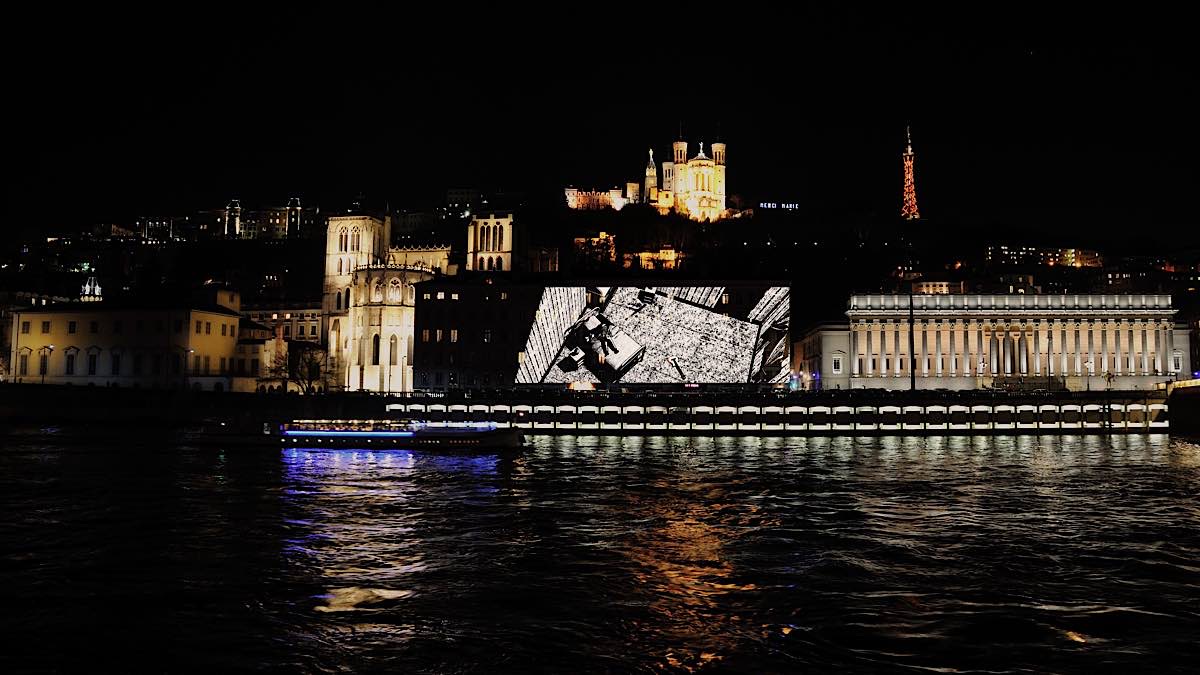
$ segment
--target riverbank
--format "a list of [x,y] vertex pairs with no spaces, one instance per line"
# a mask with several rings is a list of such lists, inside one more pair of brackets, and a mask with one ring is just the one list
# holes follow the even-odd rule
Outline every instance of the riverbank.
[[834,392],[587,392],[528,390],[467,391],[386,396],[355,394],[307,396],[0,384],[0,421],[11,427],[40,425],[139,426],[150,428],[175,428],[221,421],[233,426],[260,430],[263,423],[307,418],[342,419],[378,418],[385,415],[451,422],[491,421],[544,434],[569,433],[621,434],[625,433],[817,435],[847,433],[869,435],[924,433],[1072,433],[1082,430],[1117,433],[1178,431],[1195,433],[1200,411],[1200,391],[1179,389],[1168,399],[1162,392],[1063,392],[1059,393],[838,391]]

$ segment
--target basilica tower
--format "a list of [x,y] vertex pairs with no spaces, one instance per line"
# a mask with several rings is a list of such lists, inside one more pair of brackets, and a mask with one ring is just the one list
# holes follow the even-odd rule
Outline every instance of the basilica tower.
[[649,203],[657,192],[657,168],[654,159],[652,147],[649,151],[649,159],[645,171],[645,176],[643,188],[642,201]]

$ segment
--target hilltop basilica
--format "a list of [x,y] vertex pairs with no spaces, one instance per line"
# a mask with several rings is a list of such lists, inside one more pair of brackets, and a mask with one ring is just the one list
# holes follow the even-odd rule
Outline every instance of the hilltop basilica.
[[699,152],[689,159],[687,141],[679,140],[674,143],[672,161],[663,162],[661,178],[651,148],[642,183],[629,182],[623,191],[619,188],[603,191],[584,191],[568,186],[564,191],[568,206],[574,209],[596,209],[611,208],[619,210],[627,204],[640,202],[652,205],[663,215],[673,211],[697,221],[714,221],[726,216],[726,147],[724,143],[713,143],[710,147],[712,157],[705,154],[704,142],[699,143]]

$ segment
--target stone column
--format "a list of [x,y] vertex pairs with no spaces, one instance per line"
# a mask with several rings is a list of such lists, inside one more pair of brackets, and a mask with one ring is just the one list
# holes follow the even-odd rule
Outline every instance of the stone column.
[[1087,325],[1087,340],[1086,340],[1088,355],[1088,364],[1086,367],[1086,374],[1091,375],[1095,375],[1095,369],[1096,357],[1094,336],[1095,322],[1089,318]]
[[1121,323],[1119,319],[1114,322],[1115,326],[1114,339],[1114,375],[1121,375],[1123,371],[1123,359],[1121,347]]
[[1034,321],[1033,328],[1034,374],[1036,376],[1040,376],[1042,372],[1041,343],[1041,321]]
[[949,322],[949,373],[951,377],[956,377],[958,368],[957,367],[958,356],[956,350],[956,341],[957,321],[953,319]]
[[1069,374],[1068,363],[1068,343],[1067,338],[1068,334],[1067,323],[1065,320],[1060,323],[1060,334],[1059,351],[1061,356],[1060,361],[1059,377],[1065,377]]
[[858,347],[857,343],[858,339],[858,322],[852,321],[850,327],[850,355],[852,375],[856,377],[859,375]]
[[920,351],[920,360],[919,365],[921,369],[921,373],[922,377],[928,377],[929,373],[928,362],[928,332],[929,324],[926,320],[921,322]]
[[1177,372],[1175,368],[1173,355],[1174,351],[1173,340],[1173,327],[1172,323],[1169,319],[1164,329],[1166,340],[1166,352],[1164,357],[1167,362],[1168,373],[1173,373]]
[[942,327],[940,321],[934,323],[934,328],[935,332],[934,337],[936,359],[934,365],[934,370],[937,377],[941,377],[943,373],[942,355]]
[[865,368],[867,377],[872,376],[874,371],[873,362],[874,357],[873,340],[873,336],[874,328],[873,324],[869,323],[866,326]]
[[1131,320],[1128,325],[1127,334],[1127,349],[1128,363],[1127,374],[1132,376],[1136,374],[1136,348],[1134,322]]
[[1079,319],[1075,319],[1075,376],[1077,377],[1084,372],[1084,347],[1080,338]]
[[1101,354],[1100,373],[1106,373],[1110,371],[1108,366],[1109,358],[1108,343],[1109,321],[1106,319],[1101,321]]
[[1164,346],[1165,340],[1163,335],[1164,331],[1161,323],[1157,323],[1155,329],[1155,355],[1154,366],[1156,374],[1161,375],[1166,372],[1163,367],[1164,363]]
[[1148,335],[1149,331],[1146,322],[1143,320],[1141,324],[1141,347],[1142,351],[1140,363],[1142,375],[1149,375],[1149,353]]
[[1028,344],[1027,332],[1027,326],[1023,325],[1020,328],[1020,333],[1017,342],[1017,369],[1021,376],[1026,376],[1029,374]]
[[1000,339],[996,331],[994,325],[989,339],[988,362],[988,369],[990,374],[994,376],[1000,372],[1001,364],[1001,356],[1000,352],[1001,348]]

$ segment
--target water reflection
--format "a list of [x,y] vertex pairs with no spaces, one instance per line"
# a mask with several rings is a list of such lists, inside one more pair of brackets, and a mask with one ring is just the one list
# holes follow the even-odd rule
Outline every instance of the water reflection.
[[[521,458],[430,455],[405,451],[287,449],[266,454],[175,449],[134,454],[125,449],[4,448],[0,453],[0,502],[15,549],[3,559],[13,597],[4,629],[23,668],[129,670],[129,657],[162,645],[162,669],[447,672],[742,672],[950,670],[1042,672],[1171,670],[1181,658],[1197,662],[1195,588],[1200,585],[1200,446],[1177,438],[1134,436],[796,438],[540,437]],[[89,663],[71,662],[48,636],[74,635]]]

